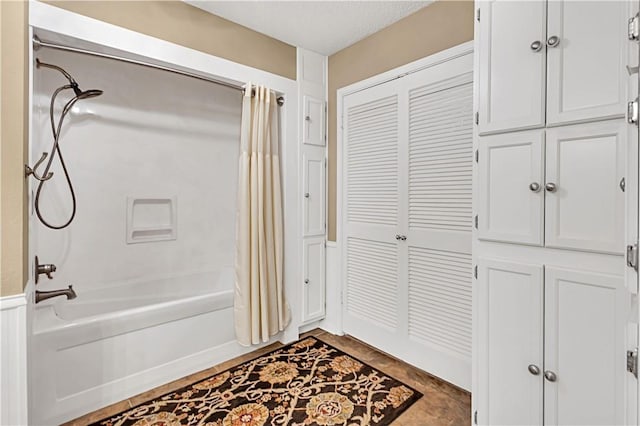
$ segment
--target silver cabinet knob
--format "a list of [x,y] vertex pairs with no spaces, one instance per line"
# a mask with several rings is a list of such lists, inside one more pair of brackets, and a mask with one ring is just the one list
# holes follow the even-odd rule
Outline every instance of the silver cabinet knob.
[[304,195],[305,198],[309,198],[310,196],[310,195],[307,191]]
[[311,117],[309,116],[305,116],[305,121],[311,121]]
[[529,364],[531,365],[528,365],[528,370],[532,375],[536,375],[536,376],[540,374],[540,371],[539,367],[533,364]]
[[529,189],[533,192],[539,192],[541,188],[539,183],[535,182],[533,182],[529,185]]
[[544,372],[544,378],[550,382],[555,382],[557,379],[557,377],[555,373],[549,370],[548,370]]
[[401,241],[406,241],[407,237],[405,235],[401,235],[400,238]]
[[550,36],[547,41],[547,45],[550,47],[556,47],[558,46],[560,42],[560,38],[557,36]]
[[557,191],[557,187],[556,184],[552,183],[547,183],[545,186],[546,191],[551,192],[553,192],[552,193]]
[[535,41],[530,44],[531,51],[532,50],[535,52],[539,52],[542,48],[542,42],[538,40]]
[[395,237],[395,239],[399,241],[400,239],[401,241],[401,236],[398,234],[396,234]]
[[306,284],[310,283],[309,282],[309,279],[305,279],[304,282]]

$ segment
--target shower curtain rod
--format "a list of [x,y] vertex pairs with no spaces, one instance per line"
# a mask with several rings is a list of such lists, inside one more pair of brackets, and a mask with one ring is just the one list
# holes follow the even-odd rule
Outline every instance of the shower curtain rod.
[[[245,87],[223,81],[176,69],[160,65],[108,54],[73,47],[69,46],[42,41],[35,35],[32,40],[34,50],[36,51],[43,47],[52,49],[77,53],[90,56],[93,56],[120,61],[145,67],[165,71],[184,76],[220,85],[245,92]],[[284,99],[281,95],[277,100],[278,105],[282,106],[284,103]],[[252,94],[254,93],[254,89],[252,89]]]

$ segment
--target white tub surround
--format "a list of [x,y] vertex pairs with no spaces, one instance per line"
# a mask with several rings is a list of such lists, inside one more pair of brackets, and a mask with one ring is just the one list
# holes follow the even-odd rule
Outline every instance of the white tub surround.
[[27,392],[27,338],[26,315],[26,298],[24,294],[19,294],[0,298],[0,389],[2,390],[0,398],[0,425],[28,425]]
[[[42,277],[37,290],[53,290],[73,285],[78,299],[54,298],[29,308],[33,325],[30,329],[30,417],[32,424],[51,424],[63,422],[250,351],[236,343],[233,325],[233,274],[235,205],[241,94],[239,90],[113,60],[42,48],[30,56],[67,68],[83,89],[104,89],[103,96],[78,102],[65,123],[61,143],[78,198],[78,213],[71,227],[55,232],[44,228],[31,214],[29,259],[39,256],[41,263],[54,263],[58,268],[52,280]],[[161,65],[240,86],[248,81],[270,87],[286,100],[280,112],[280,156],[282,176],[283,223],[296,223],[299,216],[297,124],[297,82],[41,3],[30,2],[30,31],[41,40]],[[50,70],[33,68],[31,91],[30,165],[51,147],[47,102],[52,90],[60,84],[60,75]],[[300,289],[291,283],[299,276],[298,229],[295,225],[284,229],[284,284],[287,300],[298,300]],[[53,221],[64,215],[69,206],[62,171],[55,171],[42,205]],[[300,319],[296,316],[279,337],[285,343],[297,339]],[[29,179],[31,203],[34,180]]]

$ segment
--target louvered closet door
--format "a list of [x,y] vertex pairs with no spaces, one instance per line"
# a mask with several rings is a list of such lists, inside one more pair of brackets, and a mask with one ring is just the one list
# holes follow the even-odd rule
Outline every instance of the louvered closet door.
[[383,349],[398,343],[402,328],[399,316],[399,301],[403,288],[397,284],[401,281],[399,244],[395,237],[401,230],[402,202],[401,178],[399,174],[400,145],[403,138],[403,128],[400,124],[401,106],[396,82],[392,82],[350,95],[344,101],[343,164],[343,210],[345,231],[344,254],[344,280],[346,287],[344,306],[344,330],[348,333]]
[[472,56],[466,55],[349,96],[344,105],[343,205],[345,210],[344,235],[346,299],[343,324],[345,332],[468,390],[471,382],[471,220],[472,138]]
[[406,77],[403,82],[408,104],[407,201],[407,248],[408,292],[407,331],[409,344],[415,348],[409,355],[418,366],[438,376],[463,386],[470,383],[471,349],[471,303],[472,157],[473,93],[472,72],[472,57],[466,56]]

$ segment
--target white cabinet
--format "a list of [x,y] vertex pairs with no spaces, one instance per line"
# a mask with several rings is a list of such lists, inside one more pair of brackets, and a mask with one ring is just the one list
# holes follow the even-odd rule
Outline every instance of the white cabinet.
[[312,145],[323,146],[325,145],[325,111],[324,102],[311,96],[304,96],[303,99],[304,108],[303,143]]
[[546,205],[545,238],[546,245],[550,247],[568,248],[615,253],[622,253],[624,248],[624,194],[620,183],[624,177],[626,145],[626,123],[621,120],[548,129],[546,141]]
[[298,47],[297,56],[299,131],[299,171],[302,178],[297,189],[300,191],[301,231],[300,249],[302,258],[302,266],[299,270],[299,302],[291,305],[295,315],[299,315],[303,325],[325,318],[325,244],[326,220],[326,112],[325,106],[327,57]]
[[529,365],[540,370],[543,368],[543,270],[542,266],[482,259],[479,264],[479,289],[477,293],[479,310],[483,313],[478,319],[479,341],[478,362],[481,385],[478,396],[477,407],[480,414],[479,424],[496,425],[542,425],[543,409],[543,383],[539,376],[532,375],[528,369]]
[[479,51],[479,101],[478,105],[479,133],[484,134],[556,125],[620,117],[625,115],[628,44],[625,24],[629,13],[628,1],[572,1],[564,0],[519,2],[506,0],[478,1],[479,13],[478,47]]
[[304,289],[303,304],[303,318],[307,321],[311,321],[323,318],[325,314],[325,245],[324,236],[317,238],[305,239],[303,251],[304,255],[303,262]]
[[548,1],[547,48],[547,64],[548,68],[547,83],[547,124],[553,125],[599,118],[610,118],[624,115],[625,111],[627,74],[626,70],[628,42],[625,23],[628,18],[628,1]]
[[630,307],[622,276],[570,270],[553,266],[534,265],[480,258],[478,280],[479,333],[478,364],[481,384],[477,402],[479,424],[495,425],[516,424],[539,425],[625,425],[626,373],[625,353],[630,344],[626,341],[625,324]]
[[544,206],[544,130],[528,131],[483,137],[478,150],[478,178],[479,184],[478,235],[481,239],[536,245],[543,245]]
[[625,342],[626,323],[629,312],[629,303],[622,277],[609,275],[575,271],[553,267],[545,267],[545,347],[544,368],[546,375],[554,374],[555,381],[545,380],[544,425],[625,425],[625,382],[627,374],[625,360],[626,349],[632,347]]
[[303,217],[303,232],[305,237],[310,236],[324,235],[325,231],[325,200],[326,194],[325,157],[324,150],[307,150],[303,155],[303,180],[304,184]]
[[542,1],[519,2],[506,0],[479,1],[480,24],[479,45],[479,129],[481,134],[510,129],[524,129],[542,127],[545,121],[545,68],[546,58],[544,45],[546,30],[546,3]]
[[550,247],[620,254],[624,251],[624,195],[621,182],[625,176],[626,124],[622,119],[587,124],[566,126],[543,130],[511,133],[481,137],[478,152],[478,239],[546,246]]

